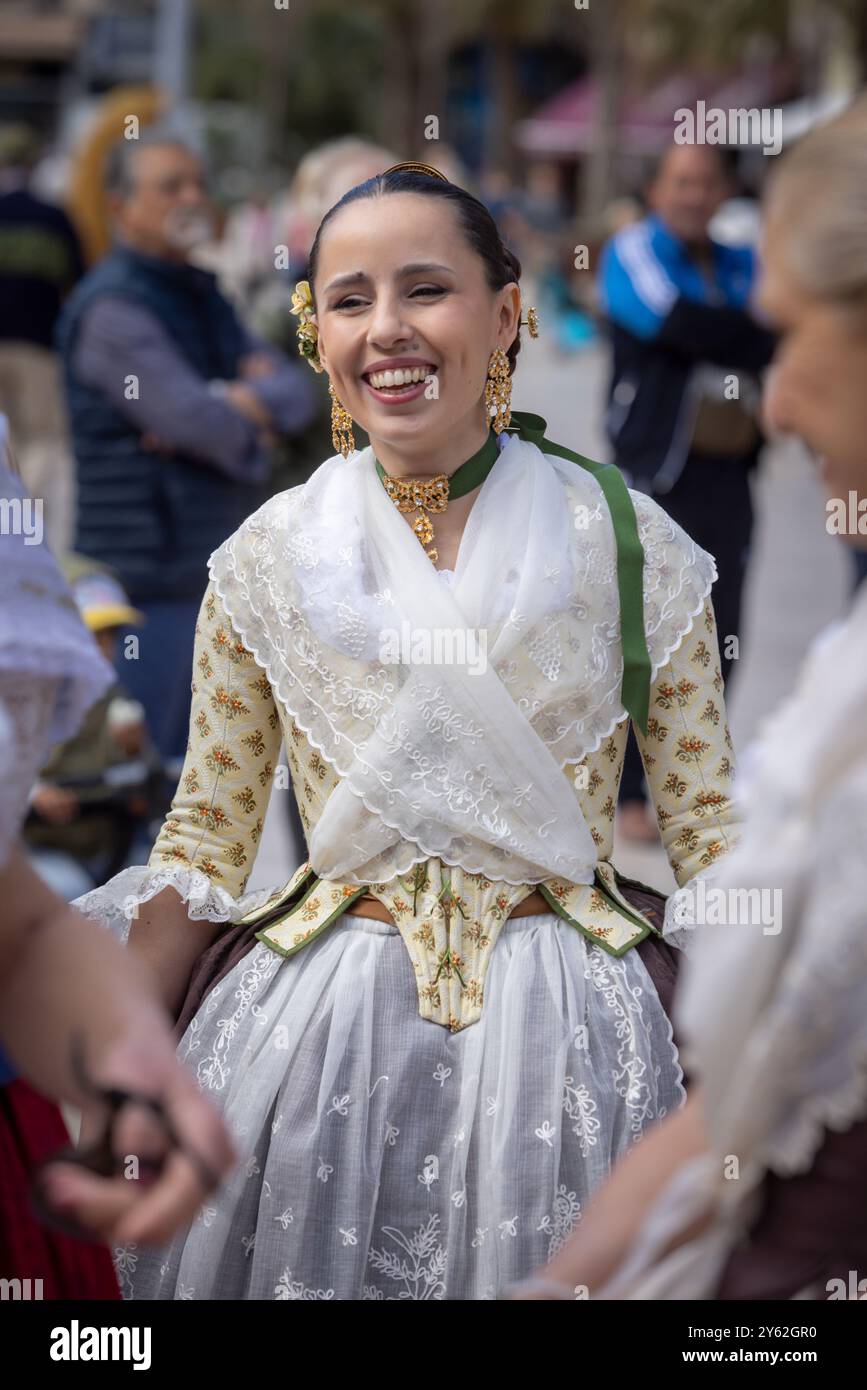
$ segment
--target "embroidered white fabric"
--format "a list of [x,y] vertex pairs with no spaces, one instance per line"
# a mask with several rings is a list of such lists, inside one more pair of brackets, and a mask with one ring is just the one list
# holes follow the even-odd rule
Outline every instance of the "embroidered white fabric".
[[[867,593],[860,593],[849,619],[816,642],[794,694],[768,723],[748,758],[739,791],[746,813],[740,845],[720,864],[714,886],[746,905],[745,891],[776,895],[773,926],[731,913],[725,925],[704,924],[696,951],[686,965],[675,1009],[685,1067],[702,1083],[712,1154],[682,1171],[653,1206],[630,1259],[603,1296],[711,1298],[717,1274],[755,1208],[759,1183],[768,1169],[784,1176],[807,1171],[827,1130],[844,1131],[867,1114],[867,745]],[[716,1206],[716,1218],[703,1235],[666,1256],[662,1253],[693,1214]],[[737,1155],[740,1166],[739,1182],[723,1182],[723,1155]]]
[[[312,834],[311,861],[321,876],[357,883],[387,881],[428,856],[508,883],[529,883],[557,874],[574,882],[591,882],[597,854],[579,804],[561,768],[593,751],[625,715],[620,699],[622,663],[614,533],[600,487],[589,473],[516,437],[507,440],[480,491],[463,533],[452,585],[437,584],[430,560],[381,487],[370,450],[325,462],[306,484],[271,499],[210,557],[211,576],[235,630],[268,675],[277,698],[342,778]],[[664,664],[694,624],[716,575],[714,563],[650,498],[633,493],[645,555],[645,625],[654,673]],[[465,640],[469,629],[485,654],[484,670],[455,659],[423,664],[394,649],[404,633],[436,642]]]
[[455,1035],[420,1018],[411,961],[396,927],[349,914],[335,930],[285,961],[260,945],[209,993],[178,1050],[229,1122],[241,1154],[238,1169],[183,1236],[162,1252],[125,1247],[115,1253],[123,1293],[134,1299],[493,1299],[504,1284],[527,1273],[559,1248],[613,1162],[659,1118],[683,1102],[684,1090],[669,1023],[638,952],[615,960],[552,913],[509,920],[493,952],[481,1020]]

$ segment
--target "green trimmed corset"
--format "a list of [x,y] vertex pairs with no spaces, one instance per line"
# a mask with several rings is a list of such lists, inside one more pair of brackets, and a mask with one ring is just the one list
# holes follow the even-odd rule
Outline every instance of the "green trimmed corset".
[[[306,863],[265,903],[245,917],[261,942],[289,957],[328,930],[339,929],[340,917],[363,892],[376,897],[390,912],[412,959],[421,1016],[457,1032],[480,1018],[488,963],[500,930],[513,908],[538,887],[556,915],[608,952],[619,957],[656,928],[623,897],[612,862],[614,819],[629,724],[624,718],[594,753],[566,768],[598,852],[595,882],[587,886],[554,879],[519,886],[491,880],[431,858],[387,883],[360,885],[322,880]],[[340,778],[274,697],[269,680],[236,635],[212,585],[205,595],[197,624],[190,742],[177,793],[150,857],[149,867],[197,870],[236,900],[242,895],[253,864],[271,791],[288,789],[277,763],[281,742],[285,745],[293,789],[308,838]],[[664,846],[679,887],[733,847],[735,818],[731,800],[732,746],[726,723],[714,614],[709,600],[679,647],[652,682],[646,734],[635,729]]]

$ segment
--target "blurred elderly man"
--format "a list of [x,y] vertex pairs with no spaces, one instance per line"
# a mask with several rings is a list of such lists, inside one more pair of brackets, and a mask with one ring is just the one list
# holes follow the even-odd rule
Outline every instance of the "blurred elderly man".
[[[730,192],[723,157],[716,146],[674,145],[662,158],[649,190],[650,215],[616,233],[603,250],[599,281],[601,302],[612,336],[613,366],[607,423],[616,461],[637,488],[652,495],[716,560],[719,573],[714,599],[722,651],[722,675],[727,675],[734,650],[725,641],[739,633],[742,590],[753,521],[749,476],[762,443],[758,422],[758,373],[770,362],[775,340],[749,313],[756,272],[754,252],[747,246],[728,246],[710,239],[709,222]],[[644,811],[638,753],[630,750],[621,790],[623,832],[634,838],[655,838],[656,830]]]
[[186,747],[194,629],[210,553],[265,499],[272,438],[303,431],[315,412],[315,397],[307,370],[252,337],[217,286],[214,275],[188,262],[191,252],[211,237],[212,225],[201,159],[176,139],[153,131],[137,141],[122,141],[109,155],[106,183],[118,244],[81,282],[67,304],[59,328],[78,477],[78,519],[75,550],[115,569],[132,603],[146,615],[139,658],[122,643],[118,666],[125,686],[143,704],[155,743],[166,760],[182,759]]

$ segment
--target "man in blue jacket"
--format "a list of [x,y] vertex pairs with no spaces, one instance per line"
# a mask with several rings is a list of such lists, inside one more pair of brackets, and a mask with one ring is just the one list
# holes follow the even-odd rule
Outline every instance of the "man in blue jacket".
[[292,363],[250,336],[217,286],[213,275],[189,263],[189,253],[212,233],[201,159],[174,138],[154,132],[138,140],[121,141],[108,160],[107,188],[117,236],[116,248],[85,277],[67,303],[59,326],[58,345],[63,355],[78,482],[77,551],[115,569],[132,603],[146,615],[137,653],[122,642],[118,671],[131,695],[143,704],[156,746],[169,762],[182,759],[186,747],[194,628],[210,554],[266,497],[272,434],[302,431],[316,413],[316,398],[303,364]]
[[[749,307],[756,269],[752,248],[726,246],[710,239],[708,225],[728,192],[724,160],[717,146],[673,145],[661,161],[649,190],[650,216],[619,231],[603,250],[599,281],[602,310],[610,329],[614,357],[607,420],[615,460],[634,486],[652,495],[716,559],[720,576],[713,593],[723,658],[723,676],[728,673],[734,649],[725,639],[738,636],[743,582],[753,520],[749,478],[762,442],[758,425],[759,373],[771,359],[775,339],[752,318]],[[625,830],[645,839],[656,833],[629,804],[641,800],[640,766],[636,757],[629,760],[622,790]]]

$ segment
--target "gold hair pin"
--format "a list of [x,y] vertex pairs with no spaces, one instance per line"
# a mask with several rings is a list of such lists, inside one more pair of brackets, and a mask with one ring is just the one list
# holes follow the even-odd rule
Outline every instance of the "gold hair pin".
[[531,338],[535,339],[539,337],[538,315],[535,307],[529,306],[527,310],[527,318],[520,320],[520,325],[528,327]]

